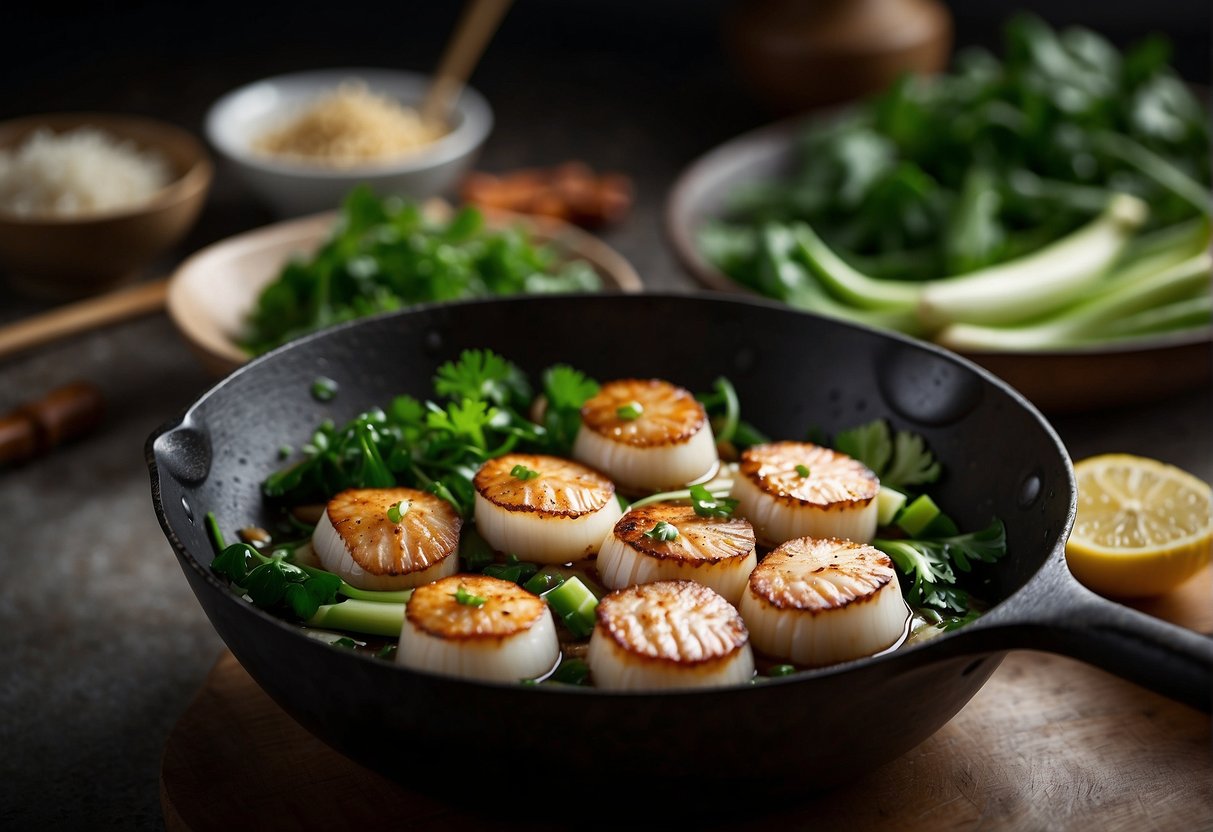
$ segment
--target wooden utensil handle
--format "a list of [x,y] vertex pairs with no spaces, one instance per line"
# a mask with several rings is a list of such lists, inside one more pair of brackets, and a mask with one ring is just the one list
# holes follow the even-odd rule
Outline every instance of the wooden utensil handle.
[[0,328],[0,360],[25,350],[61,339],[159,311],[164,308],[168,281],[163,279],[144,283],[65,306]]
[[446,123],[451,105],[466,82],[485,47],[511,4],[512,0],[471,0],[460,20],[457,30],[442,57],[433,82],[423,102],[421,113],[423,120]]

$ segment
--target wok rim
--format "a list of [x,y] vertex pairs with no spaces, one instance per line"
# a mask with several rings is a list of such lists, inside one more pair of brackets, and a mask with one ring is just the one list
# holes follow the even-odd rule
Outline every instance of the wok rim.
[[[947,657],[946,645],[961,653],[1005,654],[1008,646],[998,643],[969,645],[983,634],[1019,626],[1024,622],[1009,613],[1031,592],[1048,592],[1048,572],[1060,568],[1069,583],[1078,586],[1064,565],[1064,545],[1074,521],[1077,502],[1076,482],[1071,457],[1053,426],[1031,402],[1010,385],[971,360],[932,343],[866,325],[839,320],[792,308],[772,299],[731,295],[705,289],[685,292],[647,292],[604,296],[593,293],[556,293],[543,295],[431,302],[357,319],[306,335],[255,358],[215,382],[172,418],[159,425],[145,441],[145,459],[151,480],[152,500],[157,519],[180,564],[187,565],[227,602],[239,605],[263,623],[292,633],[295,638],[326,648],[320,640],[309,638],[300,626],[270,613],[238,596],[188,549],[174,530],[165,512],[156,447],[157,439],[191,423],[190,416],[242,374],[257,372],[261,366],[318,341],[341,338],[345,332],[388,319],[421,316],[438,309],[558,301],[641,303],[656,300],[694,301],[725,307],[752,307],[820,321],[919,349],[959,365],[1006,395],[1041,427],[1063,461],[1069,507],[1049,552],[1018,588],[991,606],[980,618],[953,631],[946,631],[923,642],[782,677],[762,677],[761,688],[812,683],[817,680],[857,672],[876,665],[897,665],[929,650]],[[684,700],[736,694],[758,687],[753,681],[736,685],[691,689],[614,691],[571,685],[534,685],[527,693],[545,696],[577,696],[630,701],[652,698]],[[486,689],[517,690],[518,683],[481,681],[411,669],[355,650],[343,651],[345,658],[387,666],[407,678],[414,675],[441,682]]]

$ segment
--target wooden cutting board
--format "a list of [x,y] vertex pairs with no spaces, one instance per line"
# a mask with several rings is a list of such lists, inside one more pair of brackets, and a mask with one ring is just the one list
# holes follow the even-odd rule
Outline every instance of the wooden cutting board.
[[[715,826],[732,829],[798,828],[940,832],[956,830],[1098,830],[1105,832],[1213,830],[1213,766],[1209,717],[1081,663],[1046,654],[1025,651],[1012,653],[961,713],[918,748],[852,784],[793,806],[766,812],[758,805],[750,819]],[[600,784],[569,784],[552,775],[534,779],[534,788],[548,790],[554,798],[536,806],[534,822],[504,821],[422,794],[383,778],[338,754],[295,723],[261,691],[230,653],[224,653],[170,735],[162,762],[161,795],[167,829],[197,832],[238,829],[274,830],[485,829],[543,829],[593,825],[592,801]],[[1144,612],[1213,634],[1213,571],[1208,570],[1165,598],[1134,604]]]

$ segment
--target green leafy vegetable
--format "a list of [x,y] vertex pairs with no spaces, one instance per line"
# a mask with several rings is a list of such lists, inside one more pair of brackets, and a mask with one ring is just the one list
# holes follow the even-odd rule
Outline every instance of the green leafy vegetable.
[[805,478],[809,477],[811,473],[810,468],[802,464],[798,464],[795,468],[796,472],[800,477]]
[[331,573],[290,563],[283,558],[265,557],[247,544],[235,543],[226,547],[211,563],[212,570],[228,579],[235,585],[243,588],[254,604],[267,609],[286,612],[299,619],[306,620],[314,616],[321,605],[333,603],[342,584],[341,578]]
[[489,229],[480,210],[468,206],[447,219],[426,215],[420,204],[395,197],[379,198],[365,185],[349,192],[328,240],[313,255],[293,260],[262,290],[248,320],[242,345],[256,355],[308,332],[364,316],[399,309],[417,303],[499,295],[600,290],[602,281],[586,261],[563,261],[555,247],[540,244],[519,227]]
[[875,473],[882,483],[898,489],[935,482],[940,476],[941,466],[927,447],[924,439],[920,435],[902,430],[893,433],[887,421],[879,419],[839,433],[834,439],[834,448],[862,462]]
[[973,562],[994,563],[1007,552],[1005,530],[1001,521],[996,520],[979,532],[928,539],[877,539],[871,544],[887,554],[901,572],[911,579],[909,584],[903,583],[903,592],[910,606],[916,608],[933,608],[942,614],[953,613],[965,614],[969,612],[969,597],[967,592],[957,586],[957,571],[964,573],[971,572]]
[[[699,230],[699,248],[708,261],[745,286],[801,309],[977,350],[1048,349],[1107,343],[1138,335],[1210,327],[1207,285],[1135,292],[1139,282],[1175,264],[1133,260],[1136,241],[1211,216],[1210,116],[1204,104],[1170,66],[1170,45],[1153,36],[1121,53],[1098,33],[1078,27],[1055,30],[1031,14],[1019,14],[1005,24],[1002,58],[981,50],[960,51],[948,73],[908,76],[835,118],[810,120],[797,140],[790,172],[778,180],[738,185],[725,216]],[[1082,302],[1114,287],[1135,293],[1128,325],[1114,314],[1087,314]],[[1199,250],[1207,249],[1210,240],[1207,223]],[[1070,309],[1084,312],[1071,327]]]

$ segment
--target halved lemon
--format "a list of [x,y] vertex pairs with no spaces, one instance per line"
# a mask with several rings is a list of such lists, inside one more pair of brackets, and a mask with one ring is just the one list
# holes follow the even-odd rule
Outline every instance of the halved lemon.
[[1069,568],[1082,583],[1100,594],[1118,597],[1142,597],[1163,594],[1178,587],[1210,562],[1213,543],[1211,486],[1187,471],[1154,459],[1126,454],[1104,454],[1083,459],[1075,464],[1078,493],[1077,517],[1066,547]]

